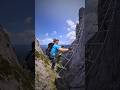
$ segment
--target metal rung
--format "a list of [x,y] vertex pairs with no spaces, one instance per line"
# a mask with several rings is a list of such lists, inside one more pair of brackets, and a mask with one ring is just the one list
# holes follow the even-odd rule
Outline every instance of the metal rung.
[[94,62],[94,61],[89,60],[85,60],[85,62],[95,63]]
[[[96,45],[105,44],[103,42],[101,43],[87,43],[87,45]],[[79,44],[71,44],[74,45],[81,45]]]
[[93,33],[105,32],[114,31],[120,31],[120,30],[102,30],[98,31],[88,32],[88,34]]
[[100,45],[105,43],[87,43],[87,45]]
[[69,90],[71,89],[75,89],[84,88],[86,86],[82,85],[84,86],[79,86],[71,87],[70,85]]

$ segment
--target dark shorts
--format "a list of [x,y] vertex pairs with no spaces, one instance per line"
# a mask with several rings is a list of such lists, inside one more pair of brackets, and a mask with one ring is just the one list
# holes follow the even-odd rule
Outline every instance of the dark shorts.
[[53,62],[55,65],[56,61],[56,58],[50,58],[52,64]]

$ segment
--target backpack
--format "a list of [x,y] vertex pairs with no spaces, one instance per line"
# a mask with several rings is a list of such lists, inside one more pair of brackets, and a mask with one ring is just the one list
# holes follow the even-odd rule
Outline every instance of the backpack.
[[50,52],[54,44],[55,43],[49,43],[47,48],[46,50],[46,54],[49,58],[50,56]]

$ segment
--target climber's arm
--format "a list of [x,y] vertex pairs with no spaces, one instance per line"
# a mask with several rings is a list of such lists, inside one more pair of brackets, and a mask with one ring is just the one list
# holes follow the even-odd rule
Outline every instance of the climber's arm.
[[67,48],[59,48],[59,51],[64,52],[66,52],[70,50]]

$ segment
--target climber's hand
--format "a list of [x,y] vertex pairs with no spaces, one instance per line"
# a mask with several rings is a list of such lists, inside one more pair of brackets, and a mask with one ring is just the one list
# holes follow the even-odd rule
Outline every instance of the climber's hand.
[[69,49],[70,52],[72,49],[71,47],[67,49]]

